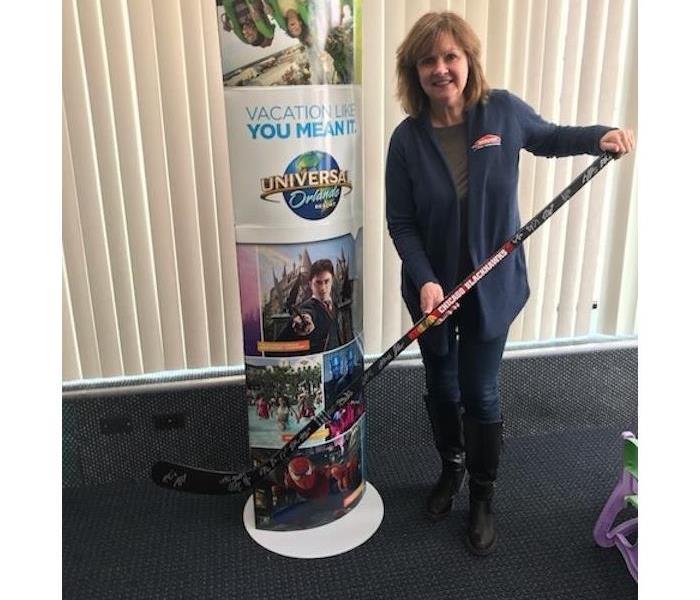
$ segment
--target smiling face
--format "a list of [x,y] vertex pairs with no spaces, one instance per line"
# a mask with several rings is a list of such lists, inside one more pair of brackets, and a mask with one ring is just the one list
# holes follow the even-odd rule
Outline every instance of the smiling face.
[[418,60],[417,65],[418,76],[421,87],[428,97],[432,109],[440,110],[449,109],[463,110],[465,102],[463,93],[467,83],[469,69],[466,55],[464,51],[455,41],[452,35],[448,33],[443,33],[437,39],[429,53]]

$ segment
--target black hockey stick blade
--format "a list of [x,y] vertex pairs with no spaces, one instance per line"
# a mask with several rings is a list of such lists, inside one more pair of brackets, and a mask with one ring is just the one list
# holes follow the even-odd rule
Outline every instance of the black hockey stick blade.
[[194,493],[213,495],[229,494],[228,485],[234,474],[226,471],[205,470],[194,466],[176,464],[165,461],[157,461],[151,469],[151,477],[153,481],[162,487]]
[[200,494],[215,495],[238,493],[247,491],[279,465],[288,462],[299,447],[319,428],[330,421],[332,415],[350,402],[361,388],[370,368],[352,381],[345,390],[340,393],[332,407],[319,413],[297,433],[295,437],[263,464],[241,473],[213,470],[165,461],[156,461],[151,470],[151,478],[159,486],[178,491]]
[[332,415],[350,402],[358,389],[362,389],[416,339],[432,326],[484,277],[514,251],[579,190],[617,156],[610,153],[604,153],[595,159],[591,165],[579,175],[558,195],[460,283],[427,315],[421,319],[405,334],[366,369],[361,376],[354,378],[346,388],[342,390],[331,407],[323,410],[301,429],[291,440],[264,463],[241,473],[216,471],[164,461],[157,462],[152,469],[152,479],[158,485],[174,490],[204,494],[228,494],[248,491],[278,466],[287,463],[299,447],[320,427],[331,420]]

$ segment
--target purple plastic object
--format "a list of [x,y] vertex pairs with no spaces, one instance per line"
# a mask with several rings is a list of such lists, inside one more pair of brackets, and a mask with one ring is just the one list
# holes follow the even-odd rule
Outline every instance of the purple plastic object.
[[624,461],[625,466],[616,486],[604,506],[593,530],[593,536],[597,544],[602,547],[610,547],[615,546],[619,549],[634,580],[638,582],[638,554],[637,541],[633,545],[628,538],[629,534],[636,534],[638,521],[636,517],[623,522],[615,527],[612,526],[618,514],[629,505],[637,505],[638,484],[637,477],[637,440],[632,432],[623,432],[622,437],[625,441]]

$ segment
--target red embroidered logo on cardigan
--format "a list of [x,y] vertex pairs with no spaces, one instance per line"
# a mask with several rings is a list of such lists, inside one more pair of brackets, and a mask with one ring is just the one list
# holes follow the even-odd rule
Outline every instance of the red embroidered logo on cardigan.
[[485,147],[493,146],[497,146],[501,145],[501,140],[500,136],[493,134],[486,134],[477,140],[471,147],[472,150],[478,150]]

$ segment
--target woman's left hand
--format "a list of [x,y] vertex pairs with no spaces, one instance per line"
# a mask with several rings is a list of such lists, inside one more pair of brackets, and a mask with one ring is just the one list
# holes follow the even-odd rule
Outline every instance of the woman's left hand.
[[635,142],[634,132],[630,129],[617,129],[607,132],[600,140],[599,145],[601,150],[609,152],[621,156],[634,150]]

